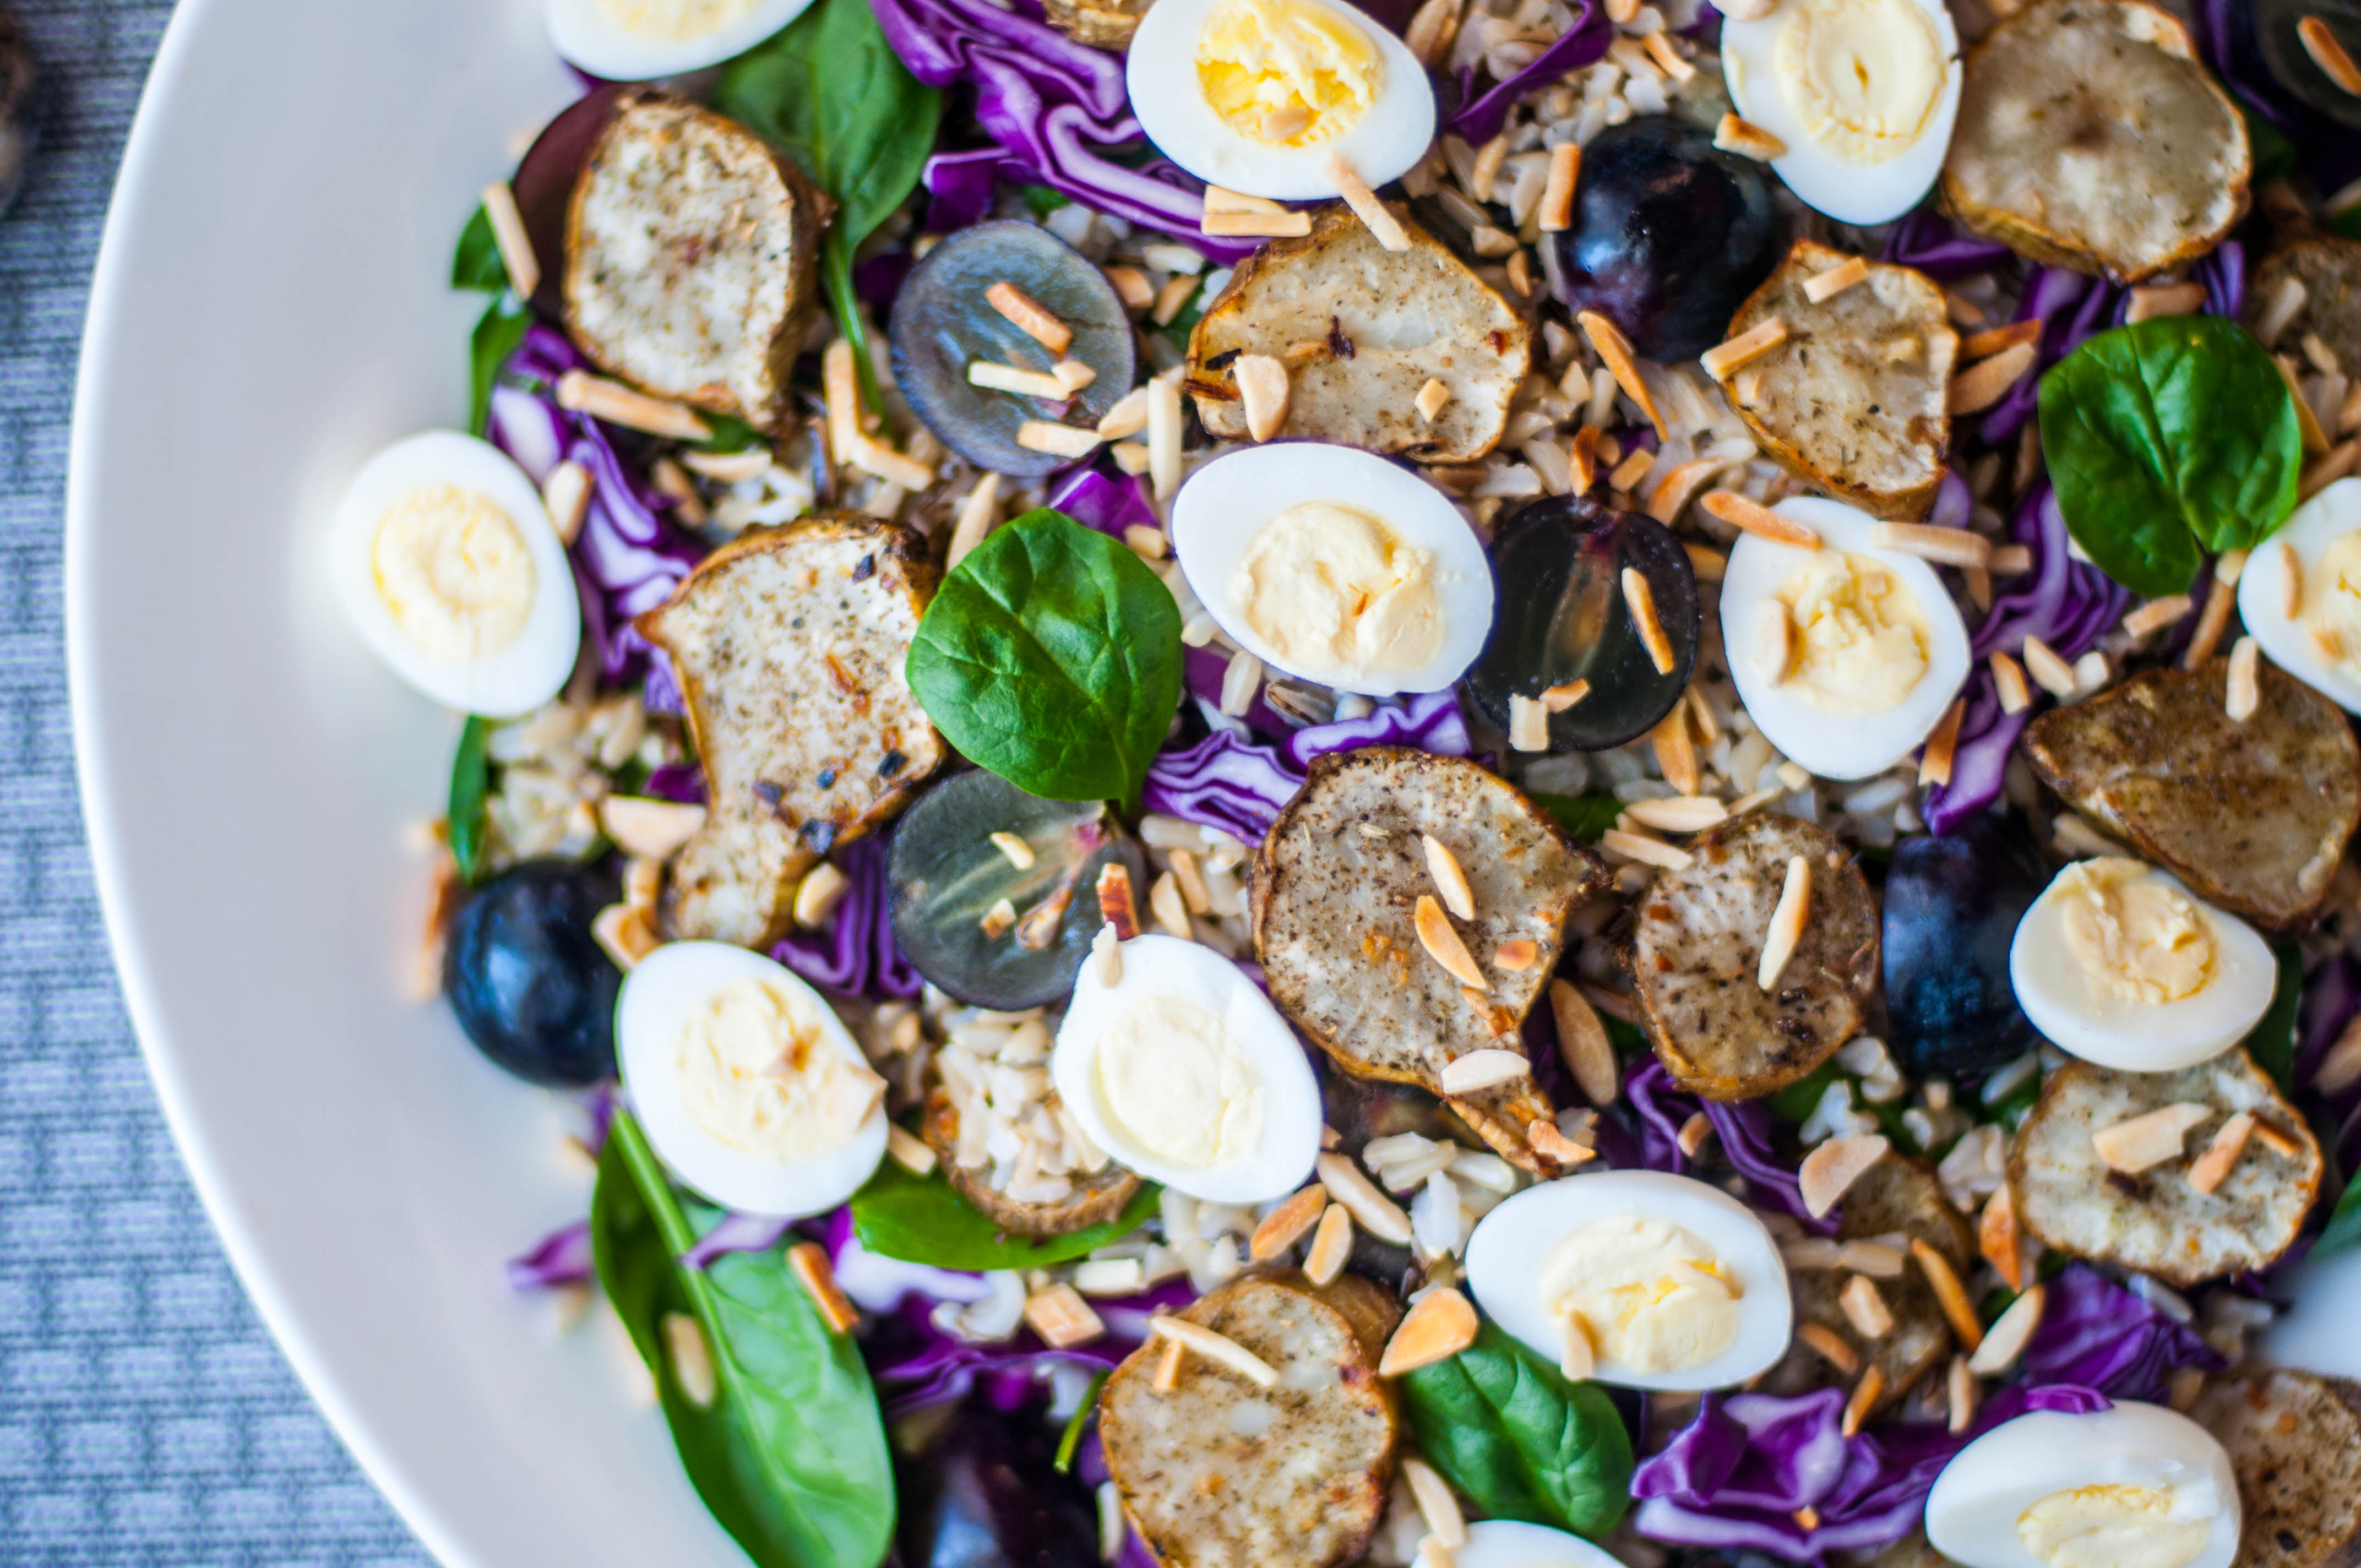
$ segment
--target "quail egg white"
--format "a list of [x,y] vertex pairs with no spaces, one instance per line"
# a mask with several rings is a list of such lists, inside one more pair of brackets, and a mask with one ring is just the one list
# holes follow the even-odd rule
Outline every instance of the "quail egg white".
[[1285,1196],[1301,1186],[1319,1152],[1323,1113],[1318,1087],[1303,1047],[1264,994],[1236,966],[1202,945],[1150,933],[1112,945],[1113,965],[1101,951],[1085,960],[1052,1050],[1050,1070],[1056,1091],[1092,1141],[1125,1168],[1194,1198],[1226,1203],[1253,1203]]
[[2011,981],[2023,1012],[2042,1036],[2070,1054],[2114,1069],[2139,1072],[2176,1071],[2209,1060],[2243,1040],[2270,1007],[2277,981],[2276,960],[2265,940],[2246,922],[2199,900],[2178,880],[2135,859],[2103,857],[2069,864],[2036,900],[2017,925],[2010,954]]
[[2346,478],[2334,482],[2295,510],[2279,532],[2254,550],[2238,581],[2238,607],[2243,624],[2273,663],[2350,711],[2361,712],[2361,479]]
[[1159,0],[1141,21],[1126,56],[1126,86],[1133,112],[1158,149],[1200,180],[1244,194],[1281,201],[1328,199],[1341,194],[1328,160],[1338,157],[1373,190],[1396,180],[1424,156],[1434,135],[1436,106],[1426,70],[1396,34],[1344,0]]
[[1494,588],[1482,545],[1451,501],[1404,469],[1356,447],[1290,441],[1241,450],[1202,467],[1178,493],[1171,514],[1175,550],[1190,587],[1229,638],[1276,670],[1368,696],[1444,690],[1456,682],[1481,652],[1493,619]]
[[800,1217],[830,1210],[846,1201],[872,1175],[886,1142],[885,1087],[834,1011],[809,985],[770,958],[724,942],[691,941],[661,945],[627,975],[617,1004],[616,1036],[623,1087],[656,1154],[688,1185],[731,1210],[761,1216]]
[[1739,1385],[1778,1362],[1790,1345],[1792,1306],[1784,1264],[1768,1228],[1744,1204],[1707,1183],[1682,1176],[1634,1170],[1568,1177],[1531,1188],[1499,1204],[1477,1223],[1466,1254],[1467,1277],[1481,1308],[1507,1332],[1560,1365],[1588,1363],[1600,1382],[1653,1390],[1705,1390]]
[[464,711],[501,718],[529,712],[557,696],[574,668],[580,639],[580,608],[572,571],[537,489],[514,462],[486,442],[454,432],[432,432],[399,443],[376,456],[352,482],[330,527],[329,564],[337,601],[364,640],[398,675],[431,697]]
[[1936,727],[1969,676],[1973,658],[1961,616],[1935,570],[1926,561],[1873,545],[1876,520],[1851,507],[1822,498],[1795,498],[1773,510],[1818,535],[1817,550],[1780,543],[1752,533],[1741,535],[1729,558],[1720,598],[1721,628],[1734,682],[1748,714],[1779,752],[1822,778],[1846,780],[1874,776],[1909,755]]
[[1943,0],[1779,0],[1766,15],[1752,20],[1725,19],[1720,45],[1726,82],[1736,114],[1784,144],[1771,166],[1801,201],[1840,222],[1866,225],[1891,221],[1915,206],[1935,182],[1947,153],[1961,95],[1962,70],[1954,22]]
[[1467,1523],[1465,1544],[1449,1550],[1449,1559],[1455,1568],[1622,1568],[1620,1560],[1576,1535],[1536,1524],[1500,1519]]
[[687,73],[726,61],[775,35],[807,9],[811,0],[547,0],[546,26],[559,55],[588,74],[609,82],[640,82]]
[[1943,1469],[1927,1500],[1926,1527],[1929,1543],[1948,1560],[1975,1568],[2227,1568],[2238,1553],[2242,1510],[2232,1465],[2221,1444],[2199,1424],[2165,1408],[2121,1401],[2109,1409],[2083,1414],[2037,1410],[2006,1421],[1967,1446]]

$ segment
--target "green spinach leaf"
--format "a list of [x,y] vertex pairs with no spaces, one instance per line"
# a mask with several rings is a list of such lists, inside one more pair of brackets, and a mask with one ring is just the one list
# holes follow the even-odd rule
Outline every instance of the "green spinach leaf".
[[461,882],[473,886],[479,874],[488,820],[486,804],[490,784],[486,741],[490,721],[472,714],[465,721],[455,754],[446,812],[446,835]]
[[839,204],[821,247],[821,277],[840,332],[851,342],[871,406],[877,404],[873,367],[851,277],[856,249],[912,192],[934,147],[942,95],[912,77],[883,34],[868,0],[820,0],[782,32],[740,59],[723,77],[714,99],[717,109],[744,124],[789,158]]
[[2272,945],[2278,967],[2276,986],[2271,1005],[2244,1042],[2248,1053],[2284,1093],[2292,1094],[2296,1041],[2303,981],[2301,950],[2290,942]]
[[980,1271],[1045,1266],[1083,1256],[1137,1229],[1157,1212],[1160,1189],[1145,1182],[1116,1219],[1059,1236],[1037,1238],[1006,1234],[995,1222],[961,1198],[939,1174],[922,1178],[887,1159],[851,1201],[855,1233],[865,1249],[885,1256],[947,1268]]
[[1182,686],[1183,658],[1179,608],[1160,578],[1127,547],[1053,510],[1040,508],[992,533],[949,574],[920,622],[906,665],[907,681],[932,721],[969,758],[1033,795],[1054,800],[1137,799],[1142,782],[1169,729]]
[[2351,1248],[2361,1242],[2361,1173],[2349,1179],[2323,1232],[2308,1255],[2313,1258],[2324,1257]]
[[1630,1437],[1613,1404],[1595,1384],[1567,1382],[1554,1367],[1488,1321],[1467,1351],[1411,1372],[1399,1384],[1406,1413],[1423,1454],[1485,1516],[1539,1523],[1596,1539],[1609,1534],[1624,1513],[1634,1460]]
[[2194,580],[2202,551],[2253,547],[2281,524],[2295,506],[2301,455],[2296,410],[2279,371],[2260,345],[2238,324],[2218,316],[2158,317],[2092,337],[2043,377],[2037,395],[2042,447],[2068,528],[2085,553],[2118,583],[2150,598],[2186,591]]
[[1596,842],[1616,821],[1624,809],[1623,803],[1610,794],[1593,793],[1574,796],[1535,793],[1532,798],[1548,811],[1569,835],[1585,842]]
[[501,369],[523,340],[533,322],[532,312],[511,293],[504,292],[491,302],[472,333],[470,347],[470,431],[479,438],[487,433],[490,396]]
[[511,284],[487,211],[479,204],[464,227],[455,253],[450,286],[455,290],[497,293],[509,290]]
[[[851,1337],[831,1332],[779,1251],[726,1254],[701,1270],[679,1263],[697,1232],[631,1113],[616,1115],[601,1161],[592,1205],[592,1240],[598,1278],[652,1373],[686,1471],[708,1508],[759,1568],[818,1568],[880,1563],[892,1542],[896,1500],[882,1416],[864,1365]],[[667,1350],[663,1321],[676,1313],[693,1318],[709,1348],[715,1376],[714,1398],[701,1408],[684,1390]]]

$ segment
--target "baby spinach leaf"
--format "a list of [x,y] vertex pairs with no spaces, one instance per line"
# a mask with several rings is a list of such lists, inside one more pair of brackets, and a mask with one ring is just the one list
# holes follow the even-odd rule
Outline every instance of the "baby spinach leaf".
[[2316,1259],[2347,1250],[2361,1243],[2361,1173],[2349,1179],[2323,1232],[2308,1255]]
[[2251,334],[2224,317],[2191,316],[2151,319],[2094,336],[2044,376],[2037,393],[2042,446],[2067,527],[2086,554],[2120,584],[2151,598],[2186,591],[2194,580],[2202,551],[2253,547],[2281,524],[2295,506],[2301,455],[2296,410],[2277,367]]
[[447,839],[462,883],[471,885],[478,880],[488,823],[486,803],[490,783],[486,747],[489,721],[478,715],[467,717],[455,754],[446,812]]
[[2272,1003],[2244,1043],[2256,1063],[2272,1079],[2283,1093],[2292,1093],[2296,1039],[2303,981],[2303,966],[2301,949],[2290,943],[2276,943],[2272,947],[2279,969]]
[[1612,795],[1594,793],[1575,796],[1535,793],[1532,798],[1550,813],[1571,837],[1585,842],[1595,842],[1612,827],[1624,809],[1623,803]]
[[[851,1337],[831,1332],[779,1251],[726,1254],[701,1270],[677,1261],[697,1239],[695,1226],[632,1115],[623,1110],[614,1118],[591,1203],[592,1243],[598,1278],[654,1378],[685,1470],[711,1512],[759,1568],[829,1568],[880,1563],[893,1541],[896,1500],[883,1422],[865,1366]],[[667,1347],[664,1320],[688,1314],[702,1332],[712,1360],[716,1389],[710,1404],[700,1407],[685,1391]]]
[[1428,1461],[1487,1517],[1535,1522],[1597,1539],[1610,1533],[1624,1513],[1634,1460],[1630,1436],[1609,1398],[1593,1383],[1570,1383],[1551,1365],[1488,1321],[1467,1351],[1411,1372],[1399,1384],[1410,1424]]
[[1005,525],[966,556],[948,576],[920,622],[906,665],[907,681],[933,722],[965,755],[1033,795],[1052,800],[1137,799],[1144,777],[1167,733],[1182,688],[1183,654],[1179,608],[1160,579],[1129,548],[1053,510],[1040,508]]
[[1038,1238],[1006,1234],[997,1223],[959,1196],[939,1174],[921,1178],[889,1159],[851,1200],[855,1232],[864,1248],[884,1256],[946,1268],[979,1271],[1047,1266],[1082,1256],[1136,1230],[1157,1212],[1160,1189],[1145,1182],[1115,1219],[1060,1236]]
[[456,250],[450,284],[454,290],[499,293],[511,287],[505,262],[487,211],[480,203],[465,225]]
[[504,292],[491,302],[472,334],[470,346],[471,432],[479,437],[487,433],[490,396],[501,369],[521,345],[533,321],[532,313],[511,293]]

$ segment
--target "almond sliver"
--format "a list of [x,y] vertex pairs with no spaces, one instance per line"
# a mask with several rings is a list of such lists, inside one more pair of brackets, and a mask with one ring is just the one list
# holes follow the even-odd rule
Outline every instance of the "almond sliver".
[[1808,1212],[1815,1218],[1826,1217],[1853,1183],[1889,1151],[1890,1142],[1881,1135],[1829,1138],[1814,1148],[1803,1159],[1799,1170],[1800,1191]]

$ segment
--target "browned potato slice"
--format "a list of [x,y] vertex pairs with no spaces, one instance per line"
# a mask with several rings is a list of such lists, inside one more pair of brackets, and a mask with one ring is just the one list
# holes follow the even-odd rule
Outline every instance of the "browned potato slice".
[[1044,9],[1048,21],[1079,43],[1120,51],[1126,49],[1153,0],[1106,0],[1101,4],[1089,0],[1044,0]]
[[708,790],[708,820],[673,863],[663,912],[669,934],[767,948],[788,930],[796,881],[831,849],[890,819],[943,758],[946,748],[900,674],[936,577],[920,537],[858,512],[822,513],[780,530],[754,530],[708,557],[665,603],[636,619],[637,629],[671,657],[681,680]]
[[739,124],[681,98],[651,93],[625,96],[591,153],[572,196],[563,283],[567,324],[576,342],[601,367],[656,395],[776,428],[787,416],[787,382],[808,321],[819,236],[830,206],[795,166]]
[[2351,1568],[2361,1562],[2361,1383],[2302,1371],[2254,1367],[2214,1378],[2191,1413],[2224,1444],[2236,1476],[2243,1509],[2241,1543],[2232,1568]]
[[[1649,1036],[1660,1059],[1683,1088],[1713,1100],[1741,1100],[1767,1094],[1809,1074],[1860,1030],[1879,967],[1879,912],[1863,876],[1839,839],[1813,823],[1758,811],[1709,830],[1692,844],[1693,864],[1660,872],[1638,903],[1635,936],[1622,956],[1647,1016]],[[1783,891],[1788,861],[1800,855],[1811,866],[1810,902],[1801,938],[1772,992],[1757,983],[1766,935]]]
[[[2076,1060],[2047,1077],[2039,1101],[2012,1143],[2007,1160],[2008,1182],[2020,1224],[2048,1246],[2186,1286],[2271,1264],[2291,1245],[2323,1179],[2322,1154],[2301,1117],[2241,1047],[2209,1061],[2174,1073],[2126,1073]],[[2093,1135],[2135,1116],[2180,1102],[2204,1104],[2213,1113],[2185,1135],[2185,1155],[2130,1176],[2109,1168],[2097,1154]],[[2230,1114],[2247,1111],[2299,1146],[2291,1157],[2254,1140],[2213,1192],[2199,1192],[2189,1181],[2190,1167]]]
[[1140,1186],[1136,1175],[1111,1162],[1095,1173],[1072,1172],[1074,1193],[1062,1202],[1049,1204],[1015,1200],[990,1187],[987,1169],[968,1170],[956,1161],[961,1116],[946,1092],[939,1087],[928,1097],[922,1128],[926,1141],[936,1153],[948,1182],[960,1196],[1010,1234],[1029,1236],[1055,1236],[1115,1219]]
[[2187,28],[2168,12],[2136,0],[2044,0],[2000,21],[1967,58],[1956,129],[1941,179],[1945,203],[1963,225],[2037,259],[2128,283],[2205,255],[2246,214],[2252,152],[2243,118],[2196,57]]
[[[1839,1212],[1839,1240],[1887,1244],[1905,1259],[1901,1275],[1872,1279],[1894,1320],[1894,1328],[1874,1341],[1865,1340],[1853,1327],[1839,1300],[1851,1271],[1844,1268],[1793,1268],[1789,1277],[1797,1320],[1820,1323],[1850,1347],[1864,1368],[1873,1365],[1882,1371],[1884,1389],[1878,1409],[1894,1403],[1946,1360],[1956,1343],[1949,1324],[1921,1268],[1907,1257],[1910,1239],[1923,1240],[1943,1255],[1964,1277],[1976,1256],[1972,1233],[1944,1195],[1930,1166],[1894,1152],[1881,1159],[1847,1189]],[[1849,1386],[1858,1379],[1799,1340],[1764,1381],[1767,1391],[1792,1394],[1828,1386]]]
[[2079,810],[2189,884],[2200,896],[2279,932],[2303,926],[2323,899],[2361,813],[2361,751],[2344,715],[2334,703],[2266,661],[2260,666],[2260,707],[2245,722],[2233,722],[2224,712],[2227,660],[2216,659],[2201,671],[2158,670],[2144,673],[2108,692],[2037,718],[2026,733],[2026,752],[2041,779]]
[[[1256,946],[1274,1002],[1347,1072],[1420,1085],[1441,1095],[1443,1065],[1480,1049],[1522,1050],[1518,1030],[1563,953],[1565,922],[1574,906],[1607,883],[1602,864],[1519,790],[1474,762],[1402,748],[1375,747],[1315,759],[1306,785],[1276,820],[1256,861],[1251,898]],[[1414,916],[1421,897],[1440,898],[1421,840],[1433,835],[1459,862],[1472,894],[1475,918],[1449,923],[1489,989],[1470,990],[1422,947]],[[1502,1155],[1538,1170],[1523,1129],[1555,1112],[1527,1076],[1486,1092],[1450,1100],[1463,1119]],[[1505,970],[1495,959],[1503,942],[1531,941],[1536,955],[1523,969]]]
[[1246,1276],[1196,1300],[1177,1315],[1236,1343],[1279,1374],[1278,1386],[1265,1389],[1235,1370],[1192,1352],[1183,1358],[1178,1386],[1161,1395],[1152,1386],[1166,1344],[1153,1338],[1113,1372],[1098,1407],[1104,1456],[1130,1521],[1166,1568],[1330,1568],[1359,1558],[1382,1516],[1393,1471],[1398,1414],[1375,1369],[1400,1312],[1382,1290],[1351,1273],[1321,1290],[1291,1273]]
[[2306,332],[2315,333],[2345,367],[2361,366],[2361,243],[2339,237],[2313,237],[2279,245],[2258,265],[2247,291],[2247,314],[2250,323],[2268,308],[2290,276],[2305,286],[2304,302],[2279,335],[2277,346],[2290,349]]
[[1816,304],[1803,291],[1806,282],[1848,259],[1848,255],[1803,238],[1735,315],[1729,331],[1732,338],[1776,315],[1789,334],[1783,344],[1740,371],[1729,385],[1732,405],[1774,458],[1805,481],[1883,518],[1920,518],[1930,509],[1940,482],[1949,437],[1948,389],[1958,345],[1939,287],[1912,269],[1872,263],[1867,280]]
[[[1491,452],[1503,432],[1510,399],[1531,367],[1531,334],[1521,318],[1448,248],[1395,208],[1411,243],[1407,253],[1388,252],[1342,203],[1322,210],[1307,238],[1274,240],[1242,264],[1192,332],[1187,380],[1206,431],[1221,439],[1245,440],[1249,432],[1230,363],[1242,353],[1275,356],[1289,364],[1291,388],[1289,415],[1278,436],[1327,441],[1434,462],[1471,460]],[[1431,422],[1417,412],[1416,399],[1429,379],[1440,380],[1452,395]]]

